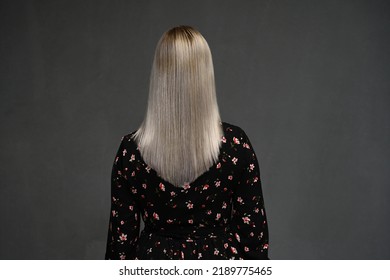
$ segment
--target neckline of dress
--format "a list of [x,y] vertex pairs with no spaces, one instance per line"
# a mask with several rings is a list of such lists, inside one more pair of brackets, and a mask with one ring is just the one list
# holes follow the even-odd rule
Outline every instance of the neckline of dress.
[[134,143],[136,147],[136,152],[142,165],[146,168],[148,167],[149,171],[161,182],[166,186],[170,186],[177,190],[184,190],[192,188],[192,186],[197,184],[197,182],[210,172],[214,170],[217,166],[217,165],[221,163],[222,160],[223,148],[224,143],[221,138],[222,143],[219,150],[219,154],[217,160],[213,165],[209,167],[209,169],[204,172],[196,178],[191,182],[186,184],[190,187],[186,188],[182,187],[176,187],[175,185],[161,177],[161,176],[158,172],[145,162],[140,152],[138,145],[132,140]]
[[135,132],[135,131],[131,133],[129,138],[135,147],[136,152],[138,157],[139,157],[141,163],[145,168],[148,167],[150,172],[160,181],[165,185],[163,186],[167,185],[175,189],[175,190],[179,189],[183,190],[192,188],[192,185],[194,185],[207,174],[215,169],[222,161],[223,147],[228,143],[223,141],[222,142],[223,137],[224,139],[226,135],[226,128],[228,125],[228,123],[222,121],[220,122],[222,129],[222,135],[220,141],[221,141],[221,145],[219,148],[219,152],[218,156],[217,161],[204,172],[197,177],[191,182],[188,183],[189,188],[180,187],[176,187],[175,185],[161,177],[159,173],[148,164],[145,161],[142,156],[138,146],[135,140],[131,137]]

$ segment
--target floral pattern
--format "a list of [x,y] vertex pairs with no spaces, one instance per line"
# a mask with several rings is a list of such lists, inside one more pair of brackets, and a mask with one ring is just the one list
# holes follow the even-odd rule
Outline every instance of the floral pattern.
[[[120,145],[114,160],[111,176],[111,205],[105,259],[268,259],[269,242],[268,237],[268,226],[262,191],[259,164],[254,150],[246,133],[240,127],[221,121],[224,133],[218,162],[192,182],[187,184],[182,188],[177,188],[157,175],[159,174],[145,163],[135,142],[131,137],[135,131],[122,137]],[[145,226],[140,233],[140,223],[141,217]]]

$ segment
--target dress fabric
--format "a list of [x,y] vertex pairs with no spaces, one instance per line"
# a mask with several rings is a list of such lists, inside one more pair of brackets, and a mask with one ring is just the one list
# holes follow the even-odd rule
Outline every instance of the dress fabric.
[[[135,141],[129,137],[136,131],[123,136],[113,164],[111,179],[111,205],[105,259],[255,259],[268,259],[268,226],[264,204],[258,159],[245,131],[237,126],[224,122],[220,122],[224,131],[218,161],[205,172],[193,181],[182,188],[178,188],[161,178],[157,172],[145,163]],[[140,233],[140,224],[141,216],[145,226]]]

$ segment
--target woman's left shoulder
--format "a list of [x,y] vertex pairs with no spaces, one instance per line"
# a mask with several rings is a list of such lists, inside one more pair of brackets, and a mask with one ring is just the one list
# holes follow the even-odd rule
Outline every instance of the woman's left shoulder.
[[122,140],[121,140],[123,147],[124,147],[129,150],[129,149],[133,148],[137,148],[136,142],[134,138],[134,135],[136,131],[132,131],[132,132],[126,134],[122,136]]

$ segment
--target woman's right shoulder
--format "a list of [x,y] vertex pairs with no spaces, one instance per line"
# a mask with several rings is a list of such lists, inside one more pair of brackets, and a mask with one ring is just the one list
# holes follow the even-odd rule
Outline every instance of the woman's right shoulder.
[[246,138],[246,134],[244,130],[239,126],[238,125],[226,122],[222,122],[224,131],[225,137],[226,138],[230,140],[237,141],[234,139],[239,139],[243,140]]

